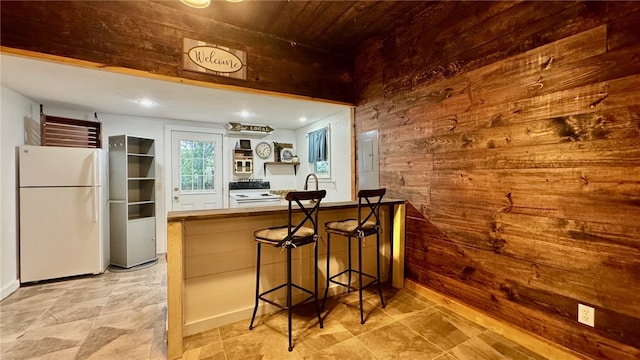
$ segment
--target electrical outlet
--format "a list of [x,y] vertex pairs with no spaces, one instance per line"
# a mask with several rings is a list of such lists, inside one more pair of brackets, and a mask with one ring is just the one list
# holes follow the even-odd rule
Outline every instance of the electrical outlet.
[[594,327],[595,312],[595,308],[579,303],[578,304],[578,322],[589,326]]

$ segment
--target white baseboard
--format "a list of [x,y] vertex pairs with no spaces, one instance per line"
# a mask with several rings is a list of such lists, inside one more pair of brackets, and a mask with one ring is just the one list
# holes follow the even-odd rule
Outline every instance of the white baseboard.
[[15,279],[15,280],[8,284],[2,287],[0,291],[0,300],[3,300],[14,292],[20,287],[20,283],[18,279]]

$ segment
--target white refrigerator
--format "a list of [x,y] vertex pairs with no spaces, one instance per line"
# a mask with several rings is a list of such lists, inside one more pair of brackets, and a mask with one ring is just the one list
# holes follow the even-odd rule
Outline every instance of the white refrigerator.
[[105,152],[101,149],[37,146],[20,146],[19,151],[19,182],[20,244],[19,251],[21,283],[37,281],[86,274],[96,274],[104,272],[109,263],[108,227],[105,217],[107,204],[106,199]]

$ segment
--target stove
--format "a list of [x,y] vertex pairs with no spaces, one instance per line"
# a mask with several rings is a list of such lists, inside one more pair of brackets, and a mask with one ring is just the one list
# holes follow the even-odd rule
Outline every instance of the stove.
[[280,205],[280,196],[269,193],[270,183],[259,179],[247,179],[229,183],[230,208],[246,207],[269,206]]

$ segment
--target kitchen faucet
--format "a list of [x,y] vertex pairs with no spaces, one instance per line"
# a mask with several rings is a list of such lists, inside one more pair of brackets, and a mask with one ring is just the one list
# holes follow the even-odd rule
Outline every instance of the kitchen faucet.
[[[318,191],[319,184],[317,175],[314,173],[309,173],[305,179],[304,188],[305,191],[308,190],[308,183],[309,177],[313,177],[315,180],[315,190]],[[316,201],[315,200],[311,200],[312,203]]]
[[305,192],[307,189],[308,191],[308,181],[309,177],[313,176],[315,180],[315,190],[318,191],[318,186],[319,186],[318,182],[318,178],[316,174],[315,173],[311,173],[306,177],[304,187]]

